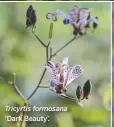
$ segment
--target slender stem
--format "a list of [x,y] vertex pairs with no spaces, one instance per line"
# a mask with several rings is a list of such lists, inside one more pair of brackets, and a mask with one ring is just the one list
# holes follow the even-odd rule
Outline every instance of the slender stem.
[[22,93],[21,92],[16,85],[13,84],[16,91],[21,98],[25,101],[26,101],[26,99]]
[[[24,126],[23,125],[25,113],[25,111],[22,111],[22,121],[20,123],[20,127]],[[27,105],[25,102],[24,104],[25,108]]]
[[[51,55],[49,60],[52,60],[50,59],[58,54],[56,53],[58,53],[66,47],[72,42],[76,39],[76,37],[75,35],[72,39],[65,44],[55,52]],[[77,39],[78,39],[79,38],[77,38]]]
[[[29,96],[27,100],[28,100],[32,97],[39,87],[41,88],[41,86],[40,85],[43,79],[46,72],[46,68],[45,68],[42,74],[39,82],[37,86],[30,96]],[[51,40],[49,40],[49,42],[47,46],[46,47],[46,59],[47,63],[49,58],[48,57],[49,52],[48,54],[50,44],[51,42]]]
[[27,99],[28,100],[32,97],[37,90],[39,88],[42,81],[46,72],[46,67],[43,72],[39,82],[37,86],[33,92],[32,93]]
[[46,47],[46,60],[48,63],[48,47]]
[[42,46],[46,48],[46,46],[40,38],[35,34],[33,30],[32,31],[33,35],[38,39],[36,40],[40,40],[39,41],[42,45]]
[[[54,53],[52,54],[52,49],[51,52],[52,55],[50,57],[48,60],[51,60],[52,58],[53,57],[67,46],[76,39],[76,36],[74,36],[73,39],[72,39],[69,41],[59,49]],[[28,98],[27,100],[29,100],[35,93],[39,87],[42,87],[40,85],[45,75],[46,71],[46,70],[45,68],[42,74],[39,82],[36,88],[35,89]],[[51,42],[47,44],[49,45],[45,46],[49,48],[49,46]],[[47,51],[46,54],[47,56],[48,51],[49,50],[45,50]],[[80,36],[79,35],[79,37],[80,37]],[[47,58],[48,58],[49,57],[47,57]]]
[[13,87],[17,94],[25,101],[26,101],[26,99],[22,93],[21,92],[16,85],[16,76],[17,75],[13,74],[13,81],[9,82],[6,82],[1,76],[0,79],[1,80],[5,83],[8,84],[13,85]]
[[[76,37],[75,35],[71,40],[66,43],[60,48],[50,56],[49,60],[51,60],[51,58],[55,56],[66,47],[70,44],[76,39],[76,40],[82,37],[82,34],[81,36]],[[86,35],[88,34],[84,34],[83,36]]]
[[83,106],[83,104],[75,98],[73,98],[65,94],[61,94],[60,96],[70,100],[74,101],[80,105],[81,106]]
[[46,60],[48,63],[49,55],[49,48],[51,41],[50,39],[49,42],[47,46],[46,47]]
[[[43,79],[46,72],[46,68],[45,68],[42,74],[39,82],[36,88],[35,89],[28,98],[27,100],[29,100],[34,94],[40,86],[41,83]],[[42,45],[46,48],[46,62],[48,62],[49,56],[48,57],[49,51],[49,47],[51,43],[51,39],[50,38],[48,45],[46,45],[40,40]],[[36,37],[39,41],[39,38],[35,35],[33,31],[32,32]]]
[[67,95],[63,94],[60,95],[60,96],[68,99],[77,101],[76,98],[73,98]]
[[22,93],[21,92],[16,85],[16,75],[17,74],[13,73],[13,83],[12,84],[14,87],[19,96],[25,101],[26,101],[26,99]]
[[52,47],[50,47],[50,58],[52,55]]
[[51,42],[53,31],[53,23],[51,21],[49,31],[49,42],[46,48],[47,61],[48,63],[49,55],[49,47]]
[[[77,101],[76,98],[73,98],[68,95],[67,95],[63,93],[64,94],[56,94],[59,95],[61,97],[66,98],[70,100],[74,100]],[[49,90],[54,91],[52,92],[56,93],[56,91],[52,89]]]

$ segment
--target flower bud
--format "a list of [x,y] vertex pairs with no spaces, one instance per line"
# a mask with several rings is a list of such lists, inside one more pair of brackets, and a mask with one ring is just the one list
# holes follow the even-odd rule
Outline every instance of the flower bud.
[[49,38],[50,40],[52,38],[53,28],[53,23],[50,24],[50,25]]
[[91,89],[91,85],[90,80],[87,80],[83,87],[83,96],[82,101],[84,99],[88,99],[88,95],[90,94]]
[[81,86],[79,84],[76,90],[76,96],[79,102],[80,102],[80,101],[82,97],[83,92]]
[[32,6],[33,5],[30,5],[27,10],[26,15],[26,27],[28,28],[29,27],[33,27],[34,29],[35,25],[37,19],[35,11]]

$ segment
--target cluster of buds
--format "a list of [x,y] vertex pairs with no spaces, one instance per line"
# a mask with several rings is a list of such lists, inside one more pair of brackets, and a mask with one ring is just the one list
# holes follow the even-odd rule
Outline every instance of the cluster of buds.
[[83,87],[83,90],[82,88],[79,84],[76,90],[76,95],[79,102],[81,101],[79,100],[88,99],[88,97],[90,93],[91,89],[91,85],[90,80],[87,80]]
[[57,10],[56,9],[55,14],[62,17],[63,19],[63,23],[66,25],[71,24],[73,26],[74,32],[72,32],[76,35],[78,34],[82,35],[86,33],[87,28],[90,28],[90,23],[94,24],[93,25],[93,29],[96,29],[98,26],[98,17],[92,17],[91,19],[91,9],[89,8],[80,8],[79,6],[75,6],[73,9],[69,10],[68,11],[69,15],[67,15],[63,12],[59,10]]
[[30,5],[27,10],[26,15],[26,28],[30,28],[31,26],[32,29],[37,27],[35,26],[37,19],[36,12],[33,8],[32,5]]

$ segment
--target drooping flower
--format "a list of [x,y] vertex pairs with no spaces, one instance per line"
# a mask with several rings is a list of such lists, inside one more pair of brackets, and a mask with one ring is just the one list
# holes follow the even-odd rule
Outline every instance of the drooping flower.
[[27,10],[26,15],[26,28],[30,28],[29,27],[33,28],[37,27],[35,26],[37,19],[36,12],[33,8],[32,5],[30,5]]
[[64,92],[66,92],[67,88],[68,85],[82,74],[83,70],[82,66],[80,65],[75,65],[74,67],[70,68],[68,64],[68,57],[64,57],[63,61],[62,63],[58,63],[54,64],[54,63],[50,61],[45,65],[47,66],[45,66],[47,70],[51,73],[51,77],[50,86],[55,88],[56,92],[60,94]]
[[56,10],[55,14],[61,16],[63,19],[63,23],[66,25],[71,24],[73,26],[74,32],[75,35],[79,34],[81,35],[85,34],[86,30],[86,28],[90,28],[90,23],[93,23],[93,29],[96,29],[98,25],[98,17],[91,18],[91,9],[89,8],[81,8],[78,6],[74,6],[76,7],[70,10],[68,10],[68,13],[70,14],[67,15],[63,12],[59,10]]

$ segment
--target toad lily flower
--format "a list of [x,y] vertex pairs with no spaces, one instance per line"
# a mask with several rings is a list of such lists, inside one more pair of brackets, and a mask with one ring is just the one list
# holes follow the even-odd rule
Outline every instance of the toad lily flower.
[[90,28],[90,23],[93,23],[93,27],[94,29],[97,28],[98,24],[98,19],[97,17],[91,18],[91,9],[89,8],[80,8],[79,6],[75,6],[75,8],[70,10],[68,10],[69,15],[63,14],[65,13],[59,10],[56,10],[55,14],[61,16],[63,18],[63,22],[65,25],[70,24],[73,26],[75,36],[76,35],[78,34],[83,35],[85,32],[86,34],[86,29],[84,28]]
[[67,91],[67,86],[73,81],[81,75],[83,71],[83,67],[82,69],[81,65],[75,65],[74,67],[70,68],[68,64],[68,57],[64,57],[63,61],[62,63],[58,63],[54,64],[53,62],[49,61],[45,66],[47,70],[51,73],[51,77],[50,86],[53,87],[56,92],[57,93],[61,94]]

